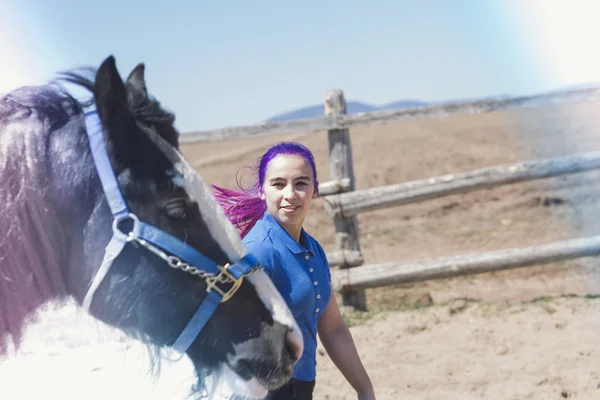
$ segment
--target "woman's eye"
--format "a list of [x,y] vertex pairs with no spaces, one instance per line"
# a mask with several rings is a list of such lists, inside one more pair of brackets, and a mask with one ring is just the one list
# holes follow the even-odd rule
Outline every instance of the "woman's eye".
[[171,199],[163,204],[164,210],[168,217],[175,219],[182,219],[186,217],[187,213],[186,209],[187,207],[187,203],[185,199]]

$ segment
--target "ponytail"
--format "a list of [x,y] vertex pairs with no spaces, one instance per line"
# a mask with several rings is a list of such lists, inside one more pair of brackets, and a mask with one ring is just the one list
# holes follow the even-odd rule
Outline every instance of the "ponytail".
[[241,191],[236,191],[212,185],[212,187],[215,191],[214,196],[223,209],[230,222],[240,230],[240,235],[243,239],[256,223],[259,220],[263,217],[266,207],[257,190],[246,190],[240,187]]

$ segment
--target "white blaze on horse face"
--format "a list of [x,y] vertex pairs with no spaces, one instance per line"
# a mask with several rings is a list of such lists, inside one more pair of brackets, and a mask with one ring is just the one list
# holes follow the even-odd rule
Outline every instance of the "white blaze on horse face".
[[227,218],[223,210],[214,197],[211,191],[198,174],[187,162],[180,152],[175,149],[161,137],[151,130],[146,130],[150,138],[158,147],[173,165],[175,169],[172,174],[174,183],[185,189],[190,198],[198,204],[203,220],[207,223],[210,233],[213,238],[220,246],[230,260],[236,260],[241,258],[247,254],[247,250],[244,245],[234,227]]
[[[184,189],[193,200],[197,203],[203,219],[207,224],[211,235],[231,260],[238,260],[247,254],[247,250],[235,228],[231,223],[203,180],[178,151],[171,146],[159,136],[150,131],[150,137],[173,164],[176,168],[172,175],[173,182]],[[298,341],[302,346],[302,339],[300,330],[285,301],[266,274],[259,271],[248,276],[248,280],[252,283],[264,304],[273,316],[274,320],[290,328],[293,341]]]
[[[300,330],[284,300],[267,275],[262,271],[257,271],[247,276],[247,278],[253,285],[262,301],[273,316],[274,320],[290,328],[293,339],[299,342],[301,347],[302,341]],[[209,225],[211,236],[215,231],[218,233],[223,231],[214,228],[231,227],[234,234],[235,239],[231,246],[231,251],[237,251],[239,245],[246,254],[246,250],[237,233],[233,230],[233,226],[226,217],[222,209],[210,192],[199,193],[202,196],[207,196],[202,200],[195,199],[198,203],[202,215]],[[179,174],[175,174],[173,178],[173,183],[189,191],[189,185],[185,179]],[[226,228],[224,234],[218,238],[213,236],[223,247],[223,243],[229,243],[230,233]],[[205,219],[207,215],[211,215],[215,218],[211,220]],[[213,203],[220,212],[216,212],[212,207]],[[231,253],[227,254],[231,259]]]
[[234,227],[227,218],[222,208],[217,202],[209,189],[202,179],[190,165],[180,156],[179,162],[175,163],[176,175],[173,179],[174,183],[185,189],[189,196],[197,203],[203,219],[208,226],[211,235],[227,255],[229,259],[234,260],[242,258],[247,252],[245,247]]
[[[208,226],[210,234],[230,259],[235,260],[242,258],[247,254],[247,250],[240,237],[209,189],[202,179],[177,150],[173,148],[161,138],[152,132],[149,137],[154,141],[173,164],[175,168],[171,175],[173,183],[183,188],[191,198],[197,203],[203,219]],[[259,297],[275,321],[289,328],[289,332],[284,339],[292,342],[293,347],[302,353],[304,348],[302,334],[297,323],[285,301],[268,276],[264,271],[258,270],[246,276],[246,280],[253,285]],[[223,365],[221,373],[228,376],[220,376],[233,387],[234,392],[249,393],[256,398],[261,398],[267,395],[267,389],[254,377],[249,381],[244,380],[227,366]],[[246,358],[255,358],[257,354],[252,341],[236,345],[234,359]]]

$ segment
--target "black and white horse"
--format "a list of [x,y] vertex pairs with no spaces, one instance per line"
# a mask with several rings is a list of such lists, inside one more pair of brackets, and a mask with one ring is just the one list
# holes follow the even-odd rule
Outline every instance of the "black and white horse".
[[[254,265],[235,231],[205,185],[178,152],[178,131],[173,127],[174,115],[166,111],[147,91],[144,78],[144,64],[139,64],[123,82],[112,56],[104,61],[91,80],[74,72],[65,74],[62,80],[81,85],[92,92],[96,126],[84,112],[85,106],[66,91],[58,81],[46,86],[20,88],[0,97],[0,358],[6,352],[9,339],[18,347],[28,317],[47,301],[72,297],[98,319],[150,345],[160,348],[175,346],[193,362],[201,385],[204,376],[222,373],[232,378],[245,395],[261,397],[287,380],[302,349],[302,336],[288,308],[260,266]],[[95,140],[104,145],[108,169],[114,172],[116,190],[127,209],[126,218],[119,218],[111,204],[111,193],[102,179],[96,155],[92,151]],[[135,225],[140,220],[150,229],[145,237]],[[212,300],[211,312],[198,311]],[[119,244],[118,251],[109,254],[113,241]],[[90,128],[97,127],[96,138],[92,140]],[[153,243],[156,231],[165,237]]]

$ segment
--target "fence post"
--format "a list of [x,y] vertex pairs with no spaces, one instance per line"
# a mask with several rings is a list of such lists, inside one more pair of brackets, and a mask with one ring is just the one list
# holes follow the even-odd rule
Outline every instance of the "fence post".
[[[340,181],[347,177],[350,181],[350,186],[349,191],[355,190],[355,180],[353,168],[352,151],[349,132],[348,128],[328,130],[328,136],[330,159],[330,167],[331,179],[334,181]],[[349,218],[338,217],[334,218],[335,229],[336,233],[335,241],[337,250],[351,250],[360,252],[358,224],[357,217],[353,216]],[[325,115],[336,115],[347,114],[346,105],[342,90],[331,90],[326,93],[325,100]],[[352,307],[357,310],[366,311],[366,298],[364,289],[341,291],[343,305]],[[349,268],[352,266],[346,265],[341,265],[340,268]]]

